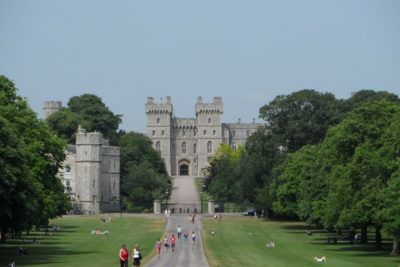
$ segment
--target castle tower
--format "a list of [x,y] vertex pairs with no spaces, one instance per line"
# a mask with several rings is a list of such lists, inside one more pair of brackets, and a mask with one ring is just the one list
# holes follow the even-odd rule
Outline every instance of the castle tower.
[[[197,102],[195,106],[197,124],[198,134],[198,164],[199,168],[206,166],[211,159],[212,155],[222,142],[222,124],[223,104],[220,97],[214,97],[213,102],[211,103],[204,103],[201,97],[197,97]],[[202,170],[198,170],[199,175]]]
[[79,209],[85,213],[96,214],[100,213],[100,200],[101,194],[100,190],[102,181],[101,176],[101,159],[102,153],[101,149],[102,141],[102,135],[97,132],[87,133],[83,128],[79,127],[76,137],[76,200],[79,201],[80,205]]
[[153,147],[157,150],[161,151],[161,156],[165,161],[168,174],[175,175],[176,171],[170,166],[176,166],[170,162],[175,155],[171,155],[171,146],[173,145],[171,141],[171,129],[173,109],[171,98],[167,95],[165,103],[161,98],[160,102],[156,103],[153,97],[149,97],[145,106],[146,113],[147,117],[147,134],[149,138],[153,141]]
[[46,101],[45,100],[43,109],[44,111],[44,120],[52,114],[58,111],[62,108],[62,102],[60,101]]

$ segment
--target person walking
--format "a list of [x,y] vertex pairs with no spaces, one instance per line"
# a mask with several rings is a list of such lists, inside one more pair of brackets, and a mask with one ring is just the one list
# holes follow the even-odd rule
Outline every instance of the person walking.
[[120,263],[120,267],[128,267],[128,264],[129,254],[125,244],[123,244],[119,252]]
[[138,244],[135,244],[135,245],[132,252],[133,266],[140,266],[140,262],[142,258]]
[[180,225],[178,225],[176,231],[177,229],[177,238],[180,239],[182,233],[182,229]]
[[174,234],[173,233],[170,240],[172,252],[176,251],[175,250],[176,242],[176,238]]
[[187,242],[189,234],[188,230],[185,230],[183,236],[184,234],[185,245]]
[[155,246],[157,253],[158,259],[160,257],[160,253],[162,245],[161,244],[160,240],[158,239],[156,242]]
[[165,236],[163,243],[163,244],[165,248],[165,252],[167,253],[168,249],[170,245],[169,245],[167,236]]
[[192,244],[194,244],[195,243],[196,235],[194,231],[192,231],[192,235],[191,236],[192,240]]

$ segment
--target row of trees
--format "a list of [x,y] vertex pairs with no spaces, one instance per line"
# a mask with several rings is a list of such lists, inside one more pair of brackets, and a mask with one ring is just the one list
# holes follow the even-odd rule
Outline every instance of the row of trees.
[[271,213],[297,218],[330,230],[338,230],[361,229],[362,242],[367,242],[367,227],[375,227],[376,246],[381,248],[381,230],[383,229],[394,238],[393,254],[399,253],[397,245],[400,231],[400,175],[399,156],[400,146],[399,114],[400,101],[397,96],[386,92],[360,91],[347,100],[339,100],[329,93],[324,94],[311,90],[303,90],[287,96],[278,96],[271,102],[260,109],[260,117],[266,121],[266,129],[261,129],[250,137],[245,146],[235,154],[223,147],[212,160],[210,173],[206,181],[207,190],[216,200],[250,202]]
[[65,213],[70,208],[69,199],[64,193],[64,188],[57,176],[59,168],[65,157],[64,151],[65,147],[65,142],[52,133],[44,122],[38,119],[36,115],[29,107],[26,100],[17,95],[17,91],[12,81],[0,75],[0,220],[1,240],[4,241],[8,235],[19,236],[23,230],[29,231],[33,226],[42,227],[47,227],[50,219]]
[[171,181],[167,174],[165,164],[160,155],[152,146],[151,140],[142,134],[133,132],[126,132],[118,129],[121,122],[121,116],[113,113],[102,101],[98,96],[90,94],[86,94],[79,96],[74,96],[68,101],[67,106],[49,116],[46,121],[54,133],[61,137],[69,143],[75,143],[75,137],[79,124],[89,131],[97,131],[102,133],[104,137],[108,139],[111,145],[118,145],[121,149],[121,184],[122,208],[127,211],[132,212],[148,210],[152,208],[154,199],[164,199],[166,191],[171,192]]

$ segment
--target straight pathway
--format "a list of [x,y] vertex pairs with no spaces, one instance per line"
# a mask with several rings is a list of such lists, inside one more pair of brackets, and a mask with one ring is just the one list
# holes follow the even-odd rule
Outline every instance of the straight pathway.
[[[170,248],[167,252],[163,246],[162,248],[160,258],[156,256],[145,266],[151,267],[158,266],[195,267],[209,267],[203,250],[201,236],[201,214],[196,214],[194,223],[189,222],[188,217],[189,213],[175,213],[166,219],[166,234],[169,239],[173,233],[177,238],[177,233],[176,229],[178,225],[183,229],[181,238],[177,239],[175,253]],[[191,213],[196,206],[198,212],[200,206],[197,191],[195,185],[194,177],[188,176],[183,176],[181,177],[174,177],[173,182],[173,193],[172,191],[170,202],[175,204],[175,211],[178,211],[180,206],[187,207],[188,203],[192,203],[193,207],[190,208]],[[184,240],[183,233],[186,229],[190,233],[186,244]],[[196,239],[192,245],[191,237],[192,231],[195,231]]]

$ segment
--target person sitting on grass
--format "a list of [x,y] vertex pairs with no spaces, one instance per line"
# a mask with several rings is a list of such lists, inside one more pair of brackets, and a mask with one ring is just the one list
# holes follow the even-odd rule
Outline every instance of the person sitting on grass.
[[20,246],[18,250],[18,255],[27,255],[27,248],[22,247]]

